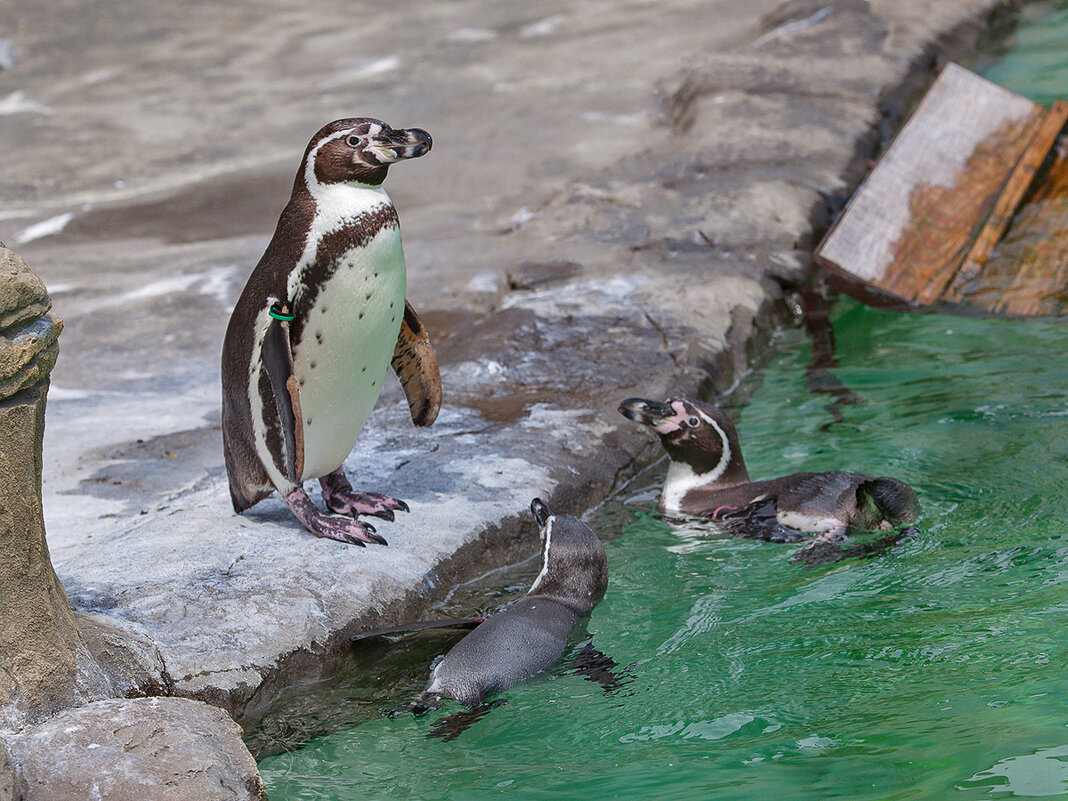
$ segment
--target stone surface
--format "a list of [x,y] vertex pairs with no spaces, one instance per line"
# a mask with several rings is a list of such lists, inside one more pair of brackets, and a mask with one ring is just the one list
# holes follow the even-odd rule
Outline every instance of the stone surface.
[[[12,0],[19,63],[4,79],[44,109],[10,116],[0,138],[11,167],[0,174],[0,238],[18,245],[46,279],[67,327],[50,406],[45,502],[56,563],[76,608],[102,615],[154,640],[178,692],[210,698],[249,722],[260,716],[275,689],[344,645],[351,632],[418,616],[459,580],[537,551],[525,508],[535,494],[568,513],[591,507],[658,453],[655,444],[614,412],[623,396],[726,391],[742,376],[767,337],[783,284],[801,280],[816,233],[847,198],[871,155],[939,55],[965,48],[993,5],[993,0],[755,0],[501,4],[478,0],[426,5],[417,16],[389,6],[377,8],[372,23],[356,24],[349,3],[325,1],[312,8],[184,2],[163,8],[146,0],[125,0],[115,17],[72,8],[59,20],[33,0]],[[398,494],[413,512],[379,528],[391,546],[358,550],[304,534],[277,498],[235,517],[227,504],[218,421],[218,354],[230,306],[270,235],[308,136],[328,119],[367,113],[433,133],[433,154],[393,169],[386,184],[400,211],[409,263],[409,294],[430,330],[442,364],[446,406],[432,429],[414,431],[395,383],[390,385],[348,463],[355,486]],[[577,266],[535,273],[523,265],[553,263]],[[43,136],[59,118],[70,137]]]
[[4,744],[0,740],[0,801],[19,801],[15,797],[15,778],[12,766]]
[[0,248],[0,306],[9,318],[23,321],[0,332],[0,729],[39,720],[63,708],[109,695],[113,686],[88,651],[51,563],[46,542],[41,498],[43,434],[48,375],[56,358],[61,322],[53,315],[26,321],[24,309],[38,305],[45,296],[42,285],[16,256]]
[[[0,743],[0,800],[164,797],[145,792],[159,779],[180,782],[183,788],[170,798],[260,798],[262,787],[252,759],[240,739],[240,731],[218,710],[191,709],[187,704],[143,707],[146,728],[131,733],[128,718],[138,717],[138,708],[95,706],[89,712],[82,705],[120,693],[164,692],[170,689],[157,649],[145,636],[138,637],[108,619],[72,613],[66,594],[52,567],[46,540],[41,498],[44,421],[49,374],[56,360],[61,320],[49,313],[43,285],[16,255],[0,247],[0,307],[10,324],[0,332],[0,732],[17,730],[51,718],[42,729],[16,739],[14,763],[21,777],[18,787],[6,746]],[[121,755],[99,751],[101,709],[113,725],[127,727],[109,735],[123,737]],[[219,794],[212,782],[232,769],[241,770],[240,781],[249,781],[245,794]],[[197,758],[225,764],[224,771],[211,766],[206,781],[191,781],[177,768]],[[177,757],[168,753],[162,738],[173,738]],[[199,725],[207,714],[209,736],[201,738]],[[56,760],[53,748],[66,749],[65,760]],[[69,707],[83,707],[76,712],[62,712]],[[139,751],[149,752],[129,763]],[[82,743],[72,733],[85,734]]]
[[[50,305],[44,285],[41,280],[25,263],[17,254],[7,249],[0,242],[0,331],[42,316],[49,310]],[[8,377],[6,373],[7,368],[0,366],[0,378]]]
[[142,698],[100,701],[66,712],[6,739],[16,768],[16,788],[22,801],[85,801],[89,799],[124,801],[259,801],[265,797],[255,762],[240,740],[240,729],[223,711],[201,702],[176,698]]

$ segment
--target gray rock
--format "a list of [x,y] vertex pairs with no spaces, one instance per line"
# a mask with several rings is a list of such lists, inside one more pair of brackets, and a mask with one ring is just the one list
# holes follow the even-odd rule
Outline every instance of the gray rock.
[[173,685],[156,644],[142,632],[119,626],[114,620],[98,615],[93,615],[75,612],[75,620],[93,658],[108,677],[114,695],[128,697],[147,695],[165,695],[172,693]]
[[50,309],[51,305],[43,282],[25,263],[19,255],[7,249],[0,242],[0,331],[42,316]]
[[201,702],[177,698],[144,698],[100,701],[65,712],[7,739],[23,801],[85,801],[93,798],[120,801],[259,801],[266,798],[254,760],[240,741],[240,729],[223,711]]
[[18,801],[15,797],[15,776],[4,743],[0,740],[0,801]]
[[41,499],[42,446],[48,375],[58,355],[58,336],[63,324],[53,315],[27,319],[27,310],[39,308],[46,297],[43,285],[17,256],[0,249],[0,312],[10,324],[0,334],[0,728],[39,720],[65,707],[110,695],[112,686],[89,652],[79,632],[63,588],[52,567],[46,542]]

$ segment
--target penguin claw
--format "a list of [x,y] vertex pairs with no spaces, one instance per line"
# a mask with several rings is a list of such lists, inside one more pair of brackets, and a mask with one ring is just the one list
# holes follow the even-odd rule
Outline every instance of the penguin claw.
[[381,536],[377,534],[371,525],[344,517],[331,515],[321,515],[320,519],[313,522],[312,533],[319,537],[332,539],[364,547],[366,543],[374,543],[388,546],[388,542]]
[[287,505],[308,531],[321,538],[327,538],[364,547],[366,542],[387,545],[387,541],[377,533],[373,525],[338,514],[325,514],[317,509],[303,489],[298,489],[286,495],[284,499]]
[[329,509],[336,513],[353,517],[360,515],[373,516],[391,522],[395,520],[394,510],[410,511],[408,505],[401,500],[377,493],[355,491],[350,487],[339,486],[333,483],[327,483],[324,479],[322,483],[324,501]]

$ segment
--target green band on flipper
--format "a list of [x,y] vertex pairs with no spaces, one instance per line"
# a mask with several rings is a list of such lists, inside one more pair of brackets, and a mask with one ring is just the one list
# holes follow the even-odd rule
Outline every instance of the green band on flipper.
[[277,320],[285,322],[290,322],[295,319],[295,315],[291,314],[285,314],[279,309],[276,303],[269,308],[269,313],[271,317]]

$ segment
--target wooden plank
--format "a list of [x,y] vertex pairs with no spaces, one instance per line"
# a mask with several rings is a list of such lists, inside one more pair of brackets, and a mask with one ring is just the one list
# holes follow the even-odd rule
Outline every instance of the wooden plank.
[[[990,215],[961,266],[940,297],[943,302],[962,302],[968,293],[968,288],[980,274],[993,248],[1005,233],[1025,194],[1032,185],[1036,175],[1043,164],[1068,120],[1068,102],[1058,100],[1047,113],[1034,138],[1025,151],[998,198]],[[1000,302],[994,307],[998,310],[1004,310],[1007,304]]]
[[1068,314],[1068,138],[1062,136],[1049,168],[1013,220],[1011,228],[990,258],[974,290],[965,297],[966,302],[999,314],[1053,316]]
[[1046,119],[1046,111],[1025,98],[1002,88],[957,65],[947,64],[919,106],[822,242],[816,253],[818,262],[829,267],[828,282],[870,303],[907,305],[935,303],[967,257],[1009,179]]

